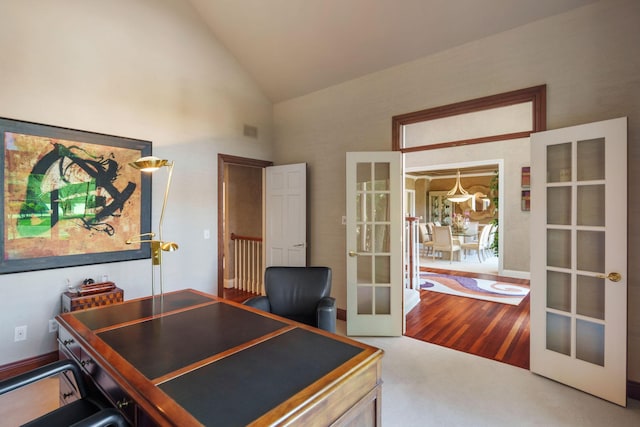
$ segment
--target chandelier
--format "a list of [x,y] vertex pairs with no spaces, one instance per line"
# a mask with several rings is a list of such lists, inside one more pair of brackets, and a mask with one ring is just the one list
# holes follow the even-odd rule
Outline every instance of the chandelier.
[[446,199],[452,202],[463,202],[473,197],[473,195],[469,194],[462,186],[460,182],[460,172],[458,169],[457,173],[457,177],[456,182],[454,186],[447,194]]

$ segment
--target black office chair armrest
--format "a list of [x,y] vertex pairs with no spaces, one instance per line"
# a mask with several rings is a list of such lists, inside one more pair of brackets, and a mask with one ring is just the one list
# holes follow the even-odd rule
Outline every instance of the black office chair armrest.
[[248,306],[253,307],[266,312],[271,312],[271,308],[269,300],[266,296],[258,296],[247,299],[243,304]]
[[128,427],[129,425],[121,414],[114,408],[108,408],[102,410],[83,420],[71,425],[70,427]]
[[330,332],[335,333],[336,329],[336,322],[337,312],[335,302],[335,298],[331,297],[323,297],[319,302],[317,308],[317,323],[319,328]]
[[0,381],[0,395],[4,394],[30,384],[66,371],[72,371],[81,398],[86,397],[87,393],[79,366],[72,359],[64,359],[46,365],[2,381]]

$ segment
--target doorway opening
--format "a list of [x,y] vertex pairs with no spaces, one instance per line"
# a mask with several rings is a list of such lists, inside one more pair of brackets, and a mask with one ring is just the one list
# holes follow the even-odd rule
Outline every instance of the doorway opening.
[[[497,275],[492,274],[456,271],[454,267],[436,271],[442,274],[497,279],[508,269],[510,274],[528,286],[529,264],[529,220],[527,214],[520,211],[520,198],[515,199],[514,194],[520,193],[521,168],[530,166],[529,135],[546,129],[546,86],[530,88],[406,114],[393,118],[393,149],[404,153],[405,174],[422,170],[455,169],[495,161],[500,164],[498,175],[499,190],[498,251],[500,255]],[[528,295],[515,309],[502,304],[420,290],[420,299],[415,308],[407,313],[405,335],[529,369],[529,299]],[[505,213],[509,215],[509,236],[504,239]],[[445,323],[438,323],[443,308],[447,314]]]
[[217,295],[238,301],[242,301],[253,294],[236,286],[234,236],[239,236],[262,239],[263,235],[263,169],[273,164],[272,162],[228,155],[218,154],[218,280]]
[[[406,313],[406,336],[509,364],[529,370],[529,297],[527,296],[516,306],[417,289],[412,300],[416,306]],[[493,221],[502,222],[498,206],[485,205],[473,206],[468,202],[448,203],[442,198],[455,182],[457,171],[461,172],[461,184],[466,191],[479,197],[490,195],[491,180],[501,175],[505,163],[501,160],[467,163],[453,163],[405,170],[407,186],[414,182],[416,206],[415,216],[425,223],[435,222],[450,226],[452,214],[464,215],[479,225],[479,233],[473,234],[466,231],[456,237],[464,247],[473,247],[468,241],[482,239],[482,228],[492,226]],[[485,251],[481,258],[479,252],[474,253],[461,250],[457,258],[451,260],[446,256],[439,258],[437,254],[420,252],[419,263],[420,275],[419,286],[430,283],[421,281],[429,274],[436,274],[447,280],[466,278],[460,283],[472,286],[481,282],[496,287],[529,288],[528,279],[501,276],[502,264],[499,260],[500,253],[494,254],[493,250]]]
[[[483,227],[500,226],[500,212],[498,204],[500,200],[497,186],[503,167],[503,160],[489,160],[484,161],[425,166],[421,168],[405,168],[405,187],[412,185],[415,203],[414,216],[418,218],[420,230],[426,233],[419,233],[419,266],[424,267],[441,268],[480,273],[498,275],[502,268],[500,253],[497,249],[500,233],[482,233]],[[463,246],[454,258],[456,262],[441,253],[432,250],[434,226],[452,226],[455,217],[462,222],[462,228],[456,230],[453,237]],[[460,184],[469,194],[470,198],[462,202],[453,202],[447,199],[447,193],[456,182],[458,171],[460,175]],[[474,250],[471,243],[480,242],[479,250]],[[478,241],[482,236],[486,241]]]

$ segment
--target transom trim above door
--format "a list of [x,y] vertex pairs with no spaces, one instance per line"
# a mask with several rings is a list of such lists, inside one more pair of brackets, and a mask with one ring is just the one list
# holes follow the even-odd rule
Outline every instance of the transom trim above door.
[[[527,137],[532,133],[546,130],[546,84],[533,87],[413,112],[392,117],[392,149],[403,153],[489,142],[515,139]],[[448,129],[447,133],[434,132],[435,127],[442,129]],[[464,126],[456,125],[462,121]],[[446,122],[446,126],[441,122]]]

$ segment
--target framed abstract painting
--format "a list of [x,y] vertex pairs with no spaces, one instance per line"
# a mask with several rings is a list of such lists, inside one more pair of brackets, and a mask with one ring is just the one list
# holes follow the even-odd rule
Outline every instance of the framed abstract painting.
[[1,248],[0,274],[149,258],[150,250],[148,245],[132,247],[125,243],[128,238],[150,231],[151,215],[150,177],[129,165],[140,157],[151,155],[151,142],[16,120],[0,118],[0,134],[4,142],[1,158],[5,171],[0,177],[3,198],[0,207],[0,242]]

